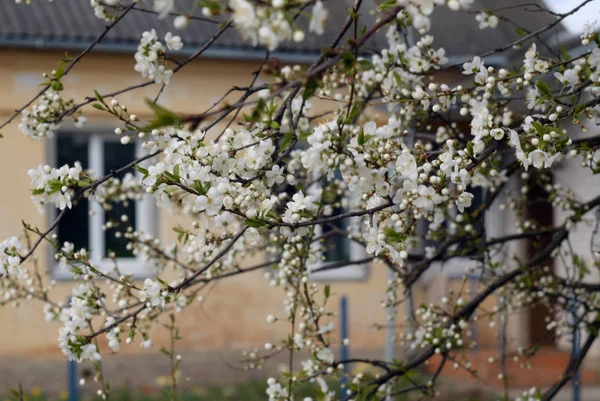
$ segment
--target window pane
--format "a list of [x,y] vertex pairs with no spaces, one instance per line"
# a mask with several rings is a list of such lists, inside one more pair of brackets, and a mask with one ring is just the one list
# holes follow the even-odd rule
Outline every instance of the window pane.
[[[341,220],[337,220],[328,225],[326,223],[322,229],[323,235],[331,234],[331,236],[326,237],[324,240],[324,249],[325,263],[332,262],[350,261],[350,241],[344,235],[334,234],[336,231],[347,232],[348,224],[348,219],[343,219]],[[348,211],[340,206],[333,209],[332,216],[340,215]],[[340,204],[342,199],[342,195],[335,195],[334,191],[332,195],[335,197],[333,204]],[[336,169],[335,176],[336,180],[341,180],[342,176],[340,171]],[[334,183],[334,188],[338,188],[337,187]]]
[[[84,198],[74,204],[72,209],[68,210],[58,225],[57,233],[58,237],[61,242],[68,241],[73,243],[76,249],[89,246],[89,225],[88,200]],[[88,168],[88,135],[77,134],[79,135],[61,135],[57,136],[56,145],[56,162],[58,167],[67,164],[71,166],[78,160],[84,169]],[[57,208],[57,213],[61,212]]]
[[[322,231],[324,235],[330,234],[332,235],[324,238],[324,249],[325,263],[332,262],[350,261],[350,245],[349,240],[344,236],[339,234],[331,234],[335,232],[339,230],[346,232],[347,228],[347,219],[342,220],[338,220],[328,225],[324,225]],[[342,208],[335,208],[332,214],[332,216],[338,215],[347,212]],[[333,230],[332,226],[337,228]]]
[[[135,202],[116,202],[112,204],[112,210],[105,210],[105,222],[112,221],[117,227],[105,230],[105,251],[104,255],[108,257],[108,252],[111,251],[115,253],[116,257],[132,257],[134,256],[126,247],[128,241],[122,237],[117,239],[114,234],[119,231],[124,232],[125,228],[130,225],[135,229],[136,225]],[[104,173],[107,174],[119,168],[135,159],[135,144],[122,145],[119,141],[104,141]],[[127,215],[129,219],[129,223],[121,223],[121,215]],[[126,172],[117,175],[121,180]]]

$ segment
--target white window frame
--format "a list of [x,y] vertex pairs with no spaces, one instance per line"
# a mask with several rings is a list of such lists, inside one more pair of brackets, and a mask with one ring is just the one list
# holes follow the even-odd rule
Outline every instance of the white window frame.
[[[442,274],[446,276],[450,279],[463,277],[464,275],[468,275],[469,267],[477,266],[478,262],[467,256],[459,256],[443,261],[432,261],[429,268],[423,275],[423,280],[428,281],[437,274]],[[498,207],[499,201],[497,198],[493,204],[489,207],[484,217],[484,224],[486,228],[486,239],[490,239],[496,236],[508,235],[509,228],[506,224],[506,219]]]
[[[88,218],[88,224],[90,259],[93,264],[103,271],[108,271],[114,267],[114,262],[105,257],[105,232],[102,228],[105,220],[105,213],[100,203],[89,201],[87,211],[91,213]],[[100,132],[78,133],[61,133],[57,135],[88,135],[88,169],[93,171],[97,177],[101,177],[108,173],[104,171],[104,142],[115,142],[121,140],[117,136],[104,133],[100,130]],[[154,236],[158,234],[158,212],[152,196],[144,194],[141,200],[135,201],[135,217],[136,225],[135,230]],[[123,274],[130,274],[135,278],[144,278],[152,276],[153,269],[149,262],[144,260],[142,256],[116,258],[119,271]],[[51,248],[52,272],[53,278],[61,280],[68,280],[73,279],[73,275],[70,271],[58,268],[54,256],[54,250]],[[48,159],[55,165],[57,161],[56,138],[49,145],[50,154]],[[142,148],[141,141],[134,141],[135,146],[135,157],[139,158],[147,154],[146,150]],[[52,212],[47,214],[53,220],[57,215],[56,209],[52,207]],[[134,171],[135,176],[141,180],[141,173]]]
[[[366,281],[370,274],[369,263],[355,264],[343,267],[339,267],[331,270],[315,271],[329,264],[335,263],[338,261],[322,261],[321,258],[322,255],[320,251],[318,257],[319,262],[315,264],[309,264],[307,267],[309,280],[320,282],[351,281]],[[345,238],[349,243],[349,260],[352,261],[366,258],[368,255],[364,247],[355,241]],[[321,236],[324,230],[320,224],[314,227],[315,237]],[[348,218],[349,226],[355,218]]]

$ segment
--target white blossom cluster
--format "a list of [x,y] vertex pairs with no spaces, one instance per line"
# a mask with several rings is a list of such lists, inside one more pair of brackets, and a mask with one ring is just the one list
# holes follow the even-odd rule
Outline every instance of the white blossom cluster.
[[[411,349],[424,348],[433,345],[435,353],[447,352],[454,348],[462,348],[465,341],[465,333],[468,339],[471,335],[467,321],[461,320],[455,323],[444,313],[437,309],[435,305],[431,304],[422,306],[415,311],[416,316],[422,321],[415,330],[404,335],[405,339],[410,345]],[[456,305],[462,304],[460,297]]]
[[92,318],[96,313],[98,306],[93,288],[87,284],[77,284],[73,290],[69,306],[62,309],[60,316],[60,320],[63,324],[59,331],[59,345],[69,360],[86,361],[84,360],[97,361],[101,359],[100,355],[95,344],[88,342],[83,333],[90,328],[90,323]]
[[146,302],[149,307],[154,308],[164,308],[166,303],[165,298],[168,294],[168,292],[163,292],[160,283],[151,279],[146,279],[144,282],[144,288],[139,292],[139,297],[142,302]]
[[114,12],[111,12],[111,8],[119,4],[121,0],[90,0],[90,6],[94,9],[94,14],[97,18],[107,22],[111,22],[116,19]]
[[[244,39],[249,41],[255,46],[260,43],[272,51],[279,47],[281,42],[292,40],[296,42],[302,42],[305,37],[305,32],[291,23],[290,13],[295,13],[298,6],[302,7],[305,1],[295,2],[294,9],[288,10],[288,0],[273,0],[268,4],[244,0],[230,0],[228,5],[233,10],[232,15],[233,22]],[[308,30],[321,36],[324,32],[324,27],[328,16],[328,12],[323,5],[322,1],[318,0],[312,7],[312,12]]]
[[479,22],[479,28],[483,30],[491,28],[492,29],[497,27],[499,22],[499,20],[497,16],[493,14],[489,13],[479,13],[476,17],[477,22]]
[[[59,117],[73,102],[63,100],[59,91],[51,89],[47,89],[39,98],[37,103],[31,109],[27,109],[22,112],[22,118],[18,127],[21,132],[28,137],[33,139],[52,138],[61,125]],[[80,128],[87,119],[83,116],[79,116],[75,118],[75,125]]]
[[[572,59],[545,56],[538,38],[523,46],[518,68],[492,68],[485,58],[476,56],[465,62],[452,81],[437,72],[449,63],[445,49],[434,46],[430,18],[436,7],[444,6],[455,11],[471,7],[473,0],[401,0],[383,3],[375,16],[389,44],[367,59],[340,46],[326,51],[314,67],[265,64],[267,83],[234,90],[244,92],[244,108],[222,103],[222,109],[195,115],[174,114],[154,103],[157,119],[147,126],[115,99],[108,103],[98,95],[98,108],[123,122],[115,131],[126,145],[137,135],[146,151],[157,154],[123,178],[91,179],[78,163],[57,168],[42,165],[29,171],[33,200],[41,212],[48,205],[64,210],[84,196],[108,212],[115,206],[153,196],[157,206],[182,217],[174,229],[178,240],[168,244],[151,234],[137,231],[127,216],[117,216],[102,225],[127,241],[127,249],[144,260],[153,275],[140,282],[119,271],[120,259],[108,253],[112,268],[101,269],[90,260],[90,252],[50,234],[46,239],[54,248],[59,269],[68,269],[84,283],[76,285],[69,305],[48,302],[43,311],[47,321],[60,320],[59,345],[71,360],[99,361],[97,335],[103,335],[114,353],[137,338],[142,348],[152,348],[151,329],[165,310],[181,313],[196,300],[202,303],[204,287],[220,279],[263,268],[268,285],[284,291],[280,310],[266,315],[266,325],[287,325],[290,334],[243,353],[247,369],[258,369],[283,350],[304,355],[297,368],[267,382],[269,400],[291,400],[299,382],[312,383],[321,401],[337,397],[326,381],[342,378],[346,362],[335,359],[336,346],[349,344],[348,338],[337,342],[330,288],[312,283],[312,267],[331,268],[325,254],[335,246],[327,240],[332,233],[351,241],[394,272],[385,289],[382,307],[397,308],[432,263],[459,257],[474,259],[465,272],[480,271],[480,286],[511,278],[489,293],[503,297],[502,303],[489,311],[469,288],[415,308],[398,341],[425,355],[453,355],[475,345],[470,327],[485,313],[491,327],[517,309],[542,304],[552,310],[545,327],[560,337],[568,335],[570,327],[557,318],[570,313],[573,300],[585,306],[581,323],[596,329],[600,301],[580,284],[596,266],[562,244],[544,254],[573,262],[566,279],[555,275],[550,268],[505,256],[506,244],[521,235],[536,239],[548,231],[555,242],[579,224],[592,221],[589,211],[600,204],[600,199],[583,201],[567,185],[552,182],[549,172],[562,158],[578,158],[590,174],[600,174],[600,152],[594,143],[581,145],[572,132],[588,133],[585,125],[594,121],[596,102],[581,100],[574,95],[597,96],[600,92],[600,41],[591,22],[580,37],[587,52]],[[204,3],[203,16],[214,18],[230,13],[234,26],[248,42],[274,50],[290,39],[300,43],[305,35],[293,16],[301,9],[309,16],[308,31],[323,35],[328,14],[321,1],[266,1],[232,0]],[[47,302],[52,285],[36,279],[24,261],[28,255],[18,237],[0,243],[0,285],[7,303],[36,298]],[[175,71],[168,69],[167,52],[182,49],[181,38],[168,33],[162,42],[154,30],[144,32],[135,57],[135,70],[157,83],[169,83]],[[70,111],[57,92],[49,89],[24,116],[21,129],[31,138],[49,137],[61,124],[56,117]],[[395,377],[404,377],[403,364],[372,363],[383,375],[349,374],[347,394],[353,401],[369,390],[381,396],[393,390]],[[542,197],[563,213],[564,219],[549,226],[528,217],[532,181],[546,192]],[[491,204],[516,217],[512,234],[490,240],[482,226]],[[483,11],[474,16],[481,29],[494,28],[504,22],[499,13]],[[174,11],[175,0],[154,0],[152,11],[164,19]],[[91,1],[100,18],[120,1]],[[213,126],[218,114],[233,119],[222,132]],[[248,260],[265,253],[270,256],[265,264],[247,267]],[[520,400],[541,400],[542,392],[532,388]],[[406,37],[406,26],[417,30],[413,44]],[[190,22],[186,15],[174,19],[179,29]],[[92,319],[102,319],[103,326],[92,328]],[[40,233],[25,225],[27,233]],[[396,376],[384,383],[387,373]],[[462,366],[471,372],[468,360]]]
[[167,63],[165,56],[167,50],[176,51],[183,49],[183,44],[179,36],[175,36],[168,32],[164,37],[165,45],[160,41],[157,36],[156,32],[153,28],[151,31],[145,31],[143,34],[137,50],[134,56],[136,63],[134,69],[140,73],[145,78],[147,77],[157,83],[161,83],[168,84],[173,74],[172,70],[167,69]]
[[32,200],[42,214],[45,206],[49,204],[53,205],[61,210],[72,207],[72,203],[74,194],[74,189],[78,187],[82,170],[81,164],[77,161],[73,167],[66,165],[59,168],[53,168],[47,165],[39,165],[37,169],[29,169],[28,174],[31,179],[30,187],[32,190]]
[[514,399],[514,401],[537,401],[542,400],[543,395],[540,389],[535,387],[533,387],[528,390],[523,391],[523,393],[519,396]]
[[474,0],[399,0],[395,3],[403,7],[402,15],[399,15],[399,19],[402,20],[409,17],[412,21],[412,26],[422,35],[431,29],[431,21],[430,17],[433,12],[435,7],[444,5],[453,11],[458,11],[462,9],[468,9],[473,4]]
[[21,260],[19,253],[23,248],[23,246],[17,237],[12,237],[5,240],[0,243],[0,277],[4,277],[8,275],[20,277],[21,275],[21,270],[20,266]]

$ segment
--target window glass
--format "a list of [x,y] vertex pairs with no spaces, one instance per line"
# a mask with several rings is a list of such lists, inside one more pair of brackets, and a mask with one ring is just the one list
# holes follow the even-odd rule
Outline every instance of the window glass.
[[[72,209],[66,211],[64,216],[58,224],[57,233],[60,243],[67,241],[75,244],[75,249],[79,249],[83,247],[87,248],[89,243],[89,224],[88,201],[85,197],[74,204]],[[88,138],[84,135],[59,135],[56,140],[56,165],[59,166],[66,164],[73,166],[76,161],[79,161],[84,169],[88,168]],[[57,210],[57,213],[61,212]]]
[[[116,202],[112,204],[112,210],[105,210],[105,223],[111,221],[115,228],[110,228],[105,231],[105,249],[104,256],[107,256],[110,251],[114,252],[116,257],[134,257],[131,251],[126,249],[127,241],[124,237],[118,238],[114,235],[118,231],[123,232],[125,227],[130,225],[135,228],[136,224],[135,202]],[[135,159],[135,144],[122,145],[119,141],[103,141],[104,155],[104,175],[121,167],[125,164]],[[126,215],[129,219],[128,223],[121,222],[121,215]],[[126,173],[124,172],[116,177],[122,179]]]
[[[325,262],[331,262],[350,261],[350,247],[349,240],[344,235],[334,234],[339,230],[346,232],[347,226],[347,219],[344,220],[338,220],[329,224],[323,225],[322,232],[326,238],[324,241],[324,250]],[[341,214],[347,211],[340,207],[338,208],[334,208],[332,215],[333,216]]]

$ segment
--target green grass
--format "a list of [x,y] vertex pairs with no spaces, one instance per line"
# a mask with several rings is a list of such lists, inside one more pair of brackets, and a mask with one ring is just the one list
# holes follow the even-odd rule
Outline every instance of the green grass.
[[[264,401],[267,397],[266,392],[267,384],[263,381],[258,381],[231,385],[188,386],[178,391],[177,401],[232,401],[236,400],[251,401]],[[171,389],[149,389],[117,389],[113,390],[110,397],[110,401],[164,401],[171,400]],[[28,392],[24,389],[23,401],[66,401],[69,393],[63,392],[57,395],[48,395],[38,388]],[[306,384],[299,387],[294,398],[301,400],[305,397],[317,397],[315,384]],[[103,400],[92,391],[81,390],[80,401],[101,401]],[[18,401],[20,397],[15,394],[4,397],[0,397],[0,401]]]
[[[179,390],[177,396],[177,401],[263,401],[267,399],[266,390],[267,386],[264,380],[230,385],[188,386]],[[168,401],[172,400],[170,388],[149,388],[145,389],[114,389],[109,400],[113,401]],[[495,398],[490,398],[491,394],[487,394],[476,392],[462,392],[453,390],[445,387],[442,391],[442,396],[434,398],[438,401],[487,401]],[[69,398],[66,392],[51,396],[45,394],[37,387],[24,394],[23,401],[65,401]],[[306,397],[317,398],[316,384],[307,384],[301,384],[294,396],[294,400],[302,400]],[[80,401],[103,401],[90,389],[80,393]],[[406,395],[398,396],[394,401],[405,401],[418,399],[414,393],[413,397]],[[0,401],[18,401],[19,397],[11,395],[6,397],[0,397]],[[329,383],[330,390],[337,389],[337,383]]]

